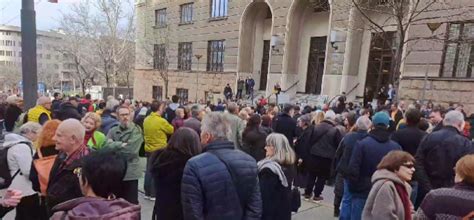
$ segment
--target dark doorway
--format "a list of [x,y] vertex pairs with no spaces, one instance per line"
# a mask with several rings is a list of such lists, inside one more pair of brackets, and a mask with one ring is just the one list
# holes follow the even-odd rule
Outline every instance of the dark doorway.
[[325,56],[327,37],[312,37],[310,44],[310,49],[308,61],[308,66],[306,82],[306,93],[315,94],[321,94],[321,89],[322,79],[324,71]]
[[163,101],[162,100],[163,91],[162,86],[153,86],[152,89],[152,99],[159,101]]
[[270,43],[270,40],[264,40],[263,54],[260,75],[260,83],[259,90],[266,90],[269,62]]
[[[392,70],[393,48],[395,36],[395,32],[386,32],[385,34],[381,33],[372,33],[371,44],[368,63],[367,74],[365,84],[364,103],[371,102],[374,98],[379,99],[386,99],[385,94],[387,92],[388,86],[392,81]],[[385,100],[380,100],[383,102]]]

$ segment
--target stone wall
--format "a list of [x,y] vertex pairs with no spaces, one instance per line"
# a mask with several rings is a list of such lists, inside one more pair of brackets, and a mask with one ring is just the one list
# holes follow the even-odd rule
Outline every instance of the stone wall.
[[[474,80],[469,81],[469,80],[462,81],[446,80],[434,79],[432,78],[428,80],[426,93],[425,94],[425,99],[433,101],[433,103],[442,105],[446,107],[450,102],[455,103],[459,103],[464,105],[466,113],[470,114],[474,112]],[[412,101],[417,100],[421,100],[423,95],[424,81],[423,79],[406,79],[401,81],[400,87],[399,91],[401,100],[407,100]]]

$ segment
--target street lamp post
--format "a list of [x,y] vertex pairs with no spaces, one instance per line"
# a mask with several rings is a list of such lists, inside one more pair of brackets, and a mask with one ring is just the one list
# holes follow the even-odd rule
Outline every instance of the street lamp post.
[[[422,103],[426,104],[426,93],[428,82],[429,63],[429,61],[428,60],[426,63],[426,69],[424,79],[424,84],[422,94]],[[441,26],[441,23],[427,23],[427,25],[431,32],[431,36],[433,37],[434,36],[434,32]],[[433,50],[434,46],[434,42],[432,41],[430,50]]]
[[196,90],[195,103],[199,102],[198,101],[198,97],[199,77],[199,68],[200,60],[202,57],[202,55],[198,54],[196,54],[195,57],[198,61],[197,64],[196,81]]
[[22,49],[22,83],[25,109],[33,108],[36,104],[37,94],[37,70],[36,47],[36,24],[35,19],[34,0],[22,0],[21,19],[21,37],[22,41],[21,45]]

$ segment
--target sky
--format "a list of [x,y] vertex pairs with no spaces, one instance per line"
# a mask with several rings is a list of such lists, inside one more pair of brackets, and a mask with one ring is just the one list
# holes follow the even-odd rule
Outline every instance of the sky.
[[[36,18],[36,25],[38,30],[44,30],[57,29],[58,25],[57,19],[58,21],[61,11],[66,12],[72,3],[81,1],[79,0],[58,0],[60,3],[49,3],[48,0],[34,0],[35,4]],[[0,0],[0,24],[12,25],[16,26],[20,26],[21,22],[20,16],[21,4],[22,0]]]

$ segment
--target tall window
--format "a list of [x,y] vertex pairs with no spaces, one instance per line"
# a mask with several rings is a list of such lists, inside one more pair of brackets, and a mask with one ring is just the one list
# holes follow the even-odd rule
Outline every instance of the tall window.
[[467,22],[463,23],[448,23],[447,40],[445,46],[443,67],[440,75],[443,77],[466,78],[474,78],[473,70],[474,62],[474,22],[469,23]]
[[189,4],[184,4],[180,6],[180,12],[181,18],[180,23],[182,24],[191,23],[193,20],[193,3],[187,3]]
[[225,40],[218,40],[216,41],[209,41],[208,44],[208,52],[207,71],[215,71],[220,72],[224,71],[223,65],[224,61]]
[[213,18],[226,17],[228,14],[228,0],[211,0],[211,18]]
[[191,70],[192,58],[192,43],[190,42],[183,42],[178,44],[178,69],[183,70]]
[[152,98],[158,100],[158,101],[162,101],[163,91],[163,87],[161,86],[153,86],[152,89]]
[[176,94],[179,98],[180,96],[180,102],[187,102],[188,100],[188,89],[181,88],[177,88],[176,90]]
[[165,44],[154,44],[153,61],[153,62],[154,69],[165,70],[167,66],[166,53],[166,48]]
[[167,17],[166,8],[162,9],[155,10],[155,26],[158,27],[166,27],[167,23]]

